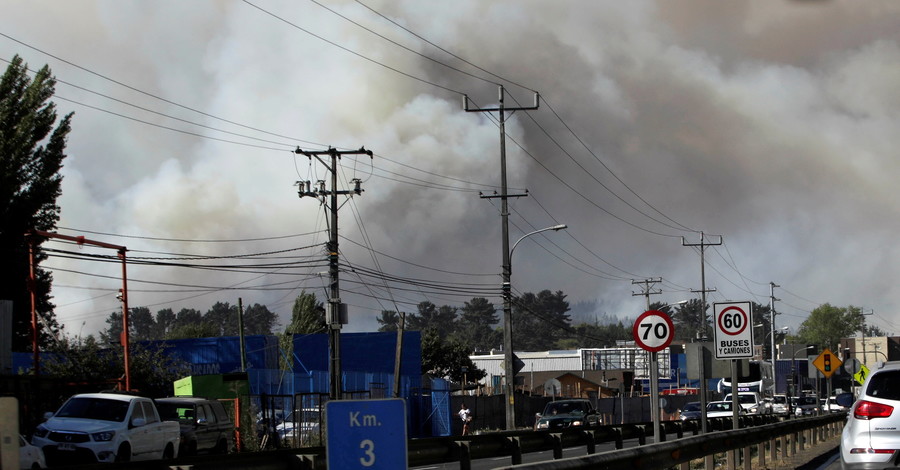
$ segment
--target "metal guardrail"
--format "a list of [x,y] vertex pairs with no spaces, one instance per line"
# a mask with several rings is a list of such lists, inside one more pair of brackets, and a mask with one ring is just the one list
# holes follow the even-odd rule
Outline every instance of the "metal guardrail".
[[[715,432],[699,435],[699,421],[667,421],[662,423],[661,438],[678,439],[647,445],[647,436],[653,436],[652,423],[609,425],[587,430],[579,429],[528,431],[507,431],[466,436],[415,439],[408,441],[408,465],[412,467],[454,462],[459,462],[460,470],[469,470],[474,459],[508,456],[514,468],[550,469],[641,468],[653,469],[670,467],[691,460],[780,438],[782,452],[794,453],[797,446],[829,433],[827,426],[837,427],[845,418],[843,414],[788,420],[780,423],[775,416],[741,416],[741,429],[731,431],[731,418],[712,418],[708,420],[708,429]],[[310,470],[326,468],[324,447],[303,448],[221,455],[205,455],[180,458],[173,461],[157,461],[81,466],[82,470],[93,469],[113,470],[126,469],[155,470],[220,470],[239,469],[262,470]],[[555,461],[521,465],[523,454],[552,450]],[[562,459],[563,448],[585,446],[590,456]],[[613,442],[618,450],[596,454],[596,444]],[[623,450],[624,441],[637,438],[641,446]],[[816,429],[807,439],[797,438],[798,433]]]
[[[793,420],[755,427],[710,433],[688,437],[673,441],[579,457],[535,463],[502,467],[497,470],[511,469],[522,470],[530,469],[555,470],[606,469],[612,470],[624,468],[639,469],[651,469],[668,468],[681,464],[683,468],[690,461],[743,448],[749,450],[752,445],[759,445],[759,455],[762,459],[761,466],[765,466],[765,442],[769,441],[769,454],[774,461],[779,439],[781,450],[784,456],[796,454],[798,445],[801,451],[806,444],[812,444],[836,435],[840,432],[841,425],[846,418],[843,413]],[[733,468],[737,464],[733,463],[729,465]],[[749,452],[744,454],[749,458]]]

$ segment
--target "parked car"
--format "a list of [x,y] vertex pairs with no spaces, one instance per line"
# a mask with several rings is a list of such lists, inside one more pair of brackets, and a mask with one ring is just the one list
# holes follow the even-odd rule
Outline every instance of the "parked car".
[[[733,417],[733,412],[732,401],[712,401],[707,404],[707,418],[728,417]],[[738,412],[741,415],[746,414],[746,409],[740,408]]]
[[283,422],[276,426],[276,431],[281,442],[294,447],[319,445],[323,445],[320,432],[322,419],[322,413],[318,407],[312,407],[294,411],[285,418]]
[[19,435],[19,466],[21,470],[35,470],[45,468],[47,467],[44,455],[41,449],[29,443],[23,436]]
[[548,403],[545,407],[543,413],[537,415],[537,420],[534,428],[538,430],[547,429],[558,429],[572,427],[593,427],[600,424],[600,417],[596,410],[590,401],[586,399],[567,399],[565,400],[559,400]]
[[179,455],[193,455],[199,452],[206,452],[222,454],[227,452],[234,447],[234,425],[231,418],[220,401],[196,397],[173,397],[155,400],[163,420],[178,421],[180,425],[181,441]]
[[[870,370],[859,392],[857,400],[853,405],[843,429],[840,445],[842,468],[846,470],[850,469],[895,468],[900,447],[900,389],[897,385],[900,381],[900,362],[893,361],[879,364]],[[838,404],[847,405],[852,402],[852,395],[848,398],[842,396]]]
[[692,419],[699,419],[701,415],[701,402],[687,402],[680,412],[680,418],[682,421]]
[[813,396],[803,396],[799,397],[791,397],[791,404],[793,413],[797,416],[808,416],[815,415],[819,407],[818,400]]
[[142,460],[172,459],[176,457],[180,440],[179,426],[177,422],[163,421],[160,417],[153,399],[122,393],[91,393],[75,395],[67,400],[55,414],[48,413],[46,421],[35,428],[31,443],[41,448],[50,465]]

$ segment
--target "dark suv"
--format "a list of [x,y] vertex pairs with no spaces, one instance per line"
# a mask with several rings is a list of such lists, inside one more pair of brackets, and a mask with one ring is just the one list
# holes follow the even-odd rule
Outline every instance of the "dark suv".
[[536,430],[548,429],[558,429],[572,427],[593,427],[600,424],[600,417],[596,410],[590,401],[586,399],[567,399],[550,402],[546,405],[543,413],[538,415],[535,427]]
[[208,451],[212,453],[226,453],[234,446],[234,425],[231,418],[226,411],[222,403],[216,400],[193,397],[172,397],[155,400],[159,411],[163,420],[179,422],[181,427],[181,442],[179,455],[193,455],[200,451]]

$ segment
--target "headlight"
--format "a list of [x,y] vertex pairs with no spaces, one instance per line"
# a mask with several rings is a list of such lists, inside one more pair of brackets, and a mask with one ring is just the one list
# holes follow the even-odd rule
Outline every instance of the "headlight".
[[42,425],[38,425],[35,430],[33,434],[36,436],[41,438],[46,437],[49,431]]
[[571,426],[581,426],[585,423],[583,421],[579,420],[574,420],[571,422]]
[[103,432],[92,433],[91,435],[93,440],[99,442],[104,442],[109,441],[113,439],[115,435],[115,431],[101,431]]
[[539,423],[538,421],[537,428],[540,429],[544,429],[548,428],[548,422],[544,421],[540,421]]

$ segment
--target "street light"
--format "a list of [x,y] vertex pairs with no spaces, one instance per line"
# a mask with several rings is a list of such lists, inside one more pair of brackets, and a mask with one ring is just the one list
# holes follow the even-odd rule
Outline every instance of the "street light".
[[504,254],[502,294],[504,303],[504,366],[506,378],[505,383],[506,405],[506,430],[515,430],[514,384],[515,380],[513,347],[512,342],[512,320],[511,297],[511,260],[513,252],[519,243],[526,238],[535,234],[551,230],[556,231],[568,228],[566,224],[560,224],[530,232],[519,238],[512,246],[508,253]]
[[[792,399],[795,394],[796,396],[796,389],[797,383],[795,369],[795,362],[797,355],[797,351],[794,351],[791,360],[791,370],[792,392],[788,397],[788,401],[789,419],[793,414]],[[809,345],[798,351],[804,353],[808,350],[815,348],[815,345]]]

